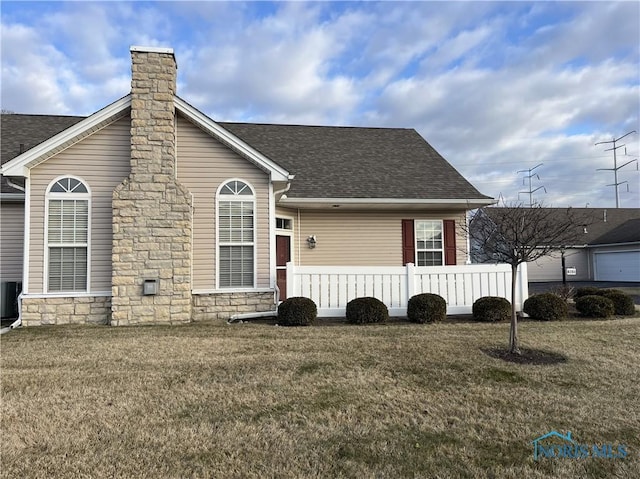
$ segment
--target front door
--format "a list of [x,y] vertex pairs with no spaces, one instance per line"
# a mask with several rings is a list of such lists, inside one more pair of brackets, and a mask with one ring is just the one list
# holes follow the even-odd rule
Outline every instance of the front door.
[[282,301],[286,299],[286,263],[290,261],[291,257],[291,253],[290,249],[291,243],[291,237],[283,235],[276,235],[276,263],[277,285],[280,291],[280,300]]

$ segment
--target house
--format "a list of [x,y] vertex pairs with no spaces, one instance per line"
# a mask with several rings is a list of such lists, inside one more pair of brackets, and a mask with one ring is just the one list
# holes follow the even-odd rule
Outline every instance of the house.
[[[576,226],[575,244],[566,245],[563,252],[559,251],[543,257],[533,262],[528,263],[528,278],[530,282],[547,282],[562,281],[563,274],[562,259],[563,254],[566,271],[566,280],[571,281],[593,281],[640,282],[640,208],[570,208],[546,208],[552,216],[560,222],[565,221],[568,210],[576,217],[581,218],[581,224]],[[483,209],[483,213],[495,223],[500,224],[504,215],[508,213],[509,208],[490,207]]]
[[[172,48],[131,47],[132,76],[131,93],[85,118],[23,115],[2,115],[2,162],[3,188],[16,204],[2,198],[2,212],[15,208],[6,230],[16,241],[3,240],[2,259],[15,265],[7,280],[22,280],[21,312],[24,325],[77,322],[107,323],[117,325],[227,318],[234,313],[271,310],[287,290],[286,264],[329,266],[400,266],[411,262],[419,266],[464,264],[467,260],[464,226],[466,211],[492,203],[493,199],[481,194],[412,129],[305,126],[216,122],[176,95],[176,63]],[[24,220],[21,267],[18,233]]]

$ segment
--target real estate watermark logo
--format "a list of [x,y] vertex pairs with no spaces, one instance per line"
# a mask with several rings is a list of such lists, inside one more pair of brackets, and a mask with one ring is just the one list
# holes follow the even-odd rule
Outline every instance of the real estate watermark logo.
[[602,443],[585,444],[579,443],[573,439],[570,430],[564,435],[554,430],[535,438],[531,443],[534,447],[534,460],[538,461],[545,458],[567,458],[574,459],[591,458],[624,459],[628,454],[628,447],[624,444]]

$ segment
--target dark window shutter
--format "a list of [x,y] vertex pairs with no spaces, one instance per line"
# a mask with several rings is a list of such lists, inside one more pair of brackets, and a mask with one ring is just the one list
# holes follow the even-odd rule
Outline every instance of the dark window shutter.
[[444,243],[445,261],[445,265],[456,265],[456,235],[455,220],[443,220],[444,230]]
[[408,263],[415,263],[415,243],[414,220],[410,219],[402,219],[402,245],[403,265],[406,265]]

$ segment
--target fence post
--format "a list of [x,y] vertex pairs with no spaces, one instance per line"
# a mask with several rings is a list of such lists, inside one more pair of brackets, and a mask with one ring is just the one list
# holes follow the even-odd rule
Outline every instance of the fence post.
[[406,281],[407,301],[413,296],[415,295],[415,267],[414,263],[406,263]]
[[289,298],[296,296],[295,291],[296,289],[294,284],[296,280],[295,269],[294,263],[290,261],[286,263],[286,297]]
[[527,263],[523,262],[518,266],[517,277],[517,282],[518,282],[516,290],[518,297],[517,308],[518,306],[521,312],[524,305],[524,301],[528,298],[528,276]]

